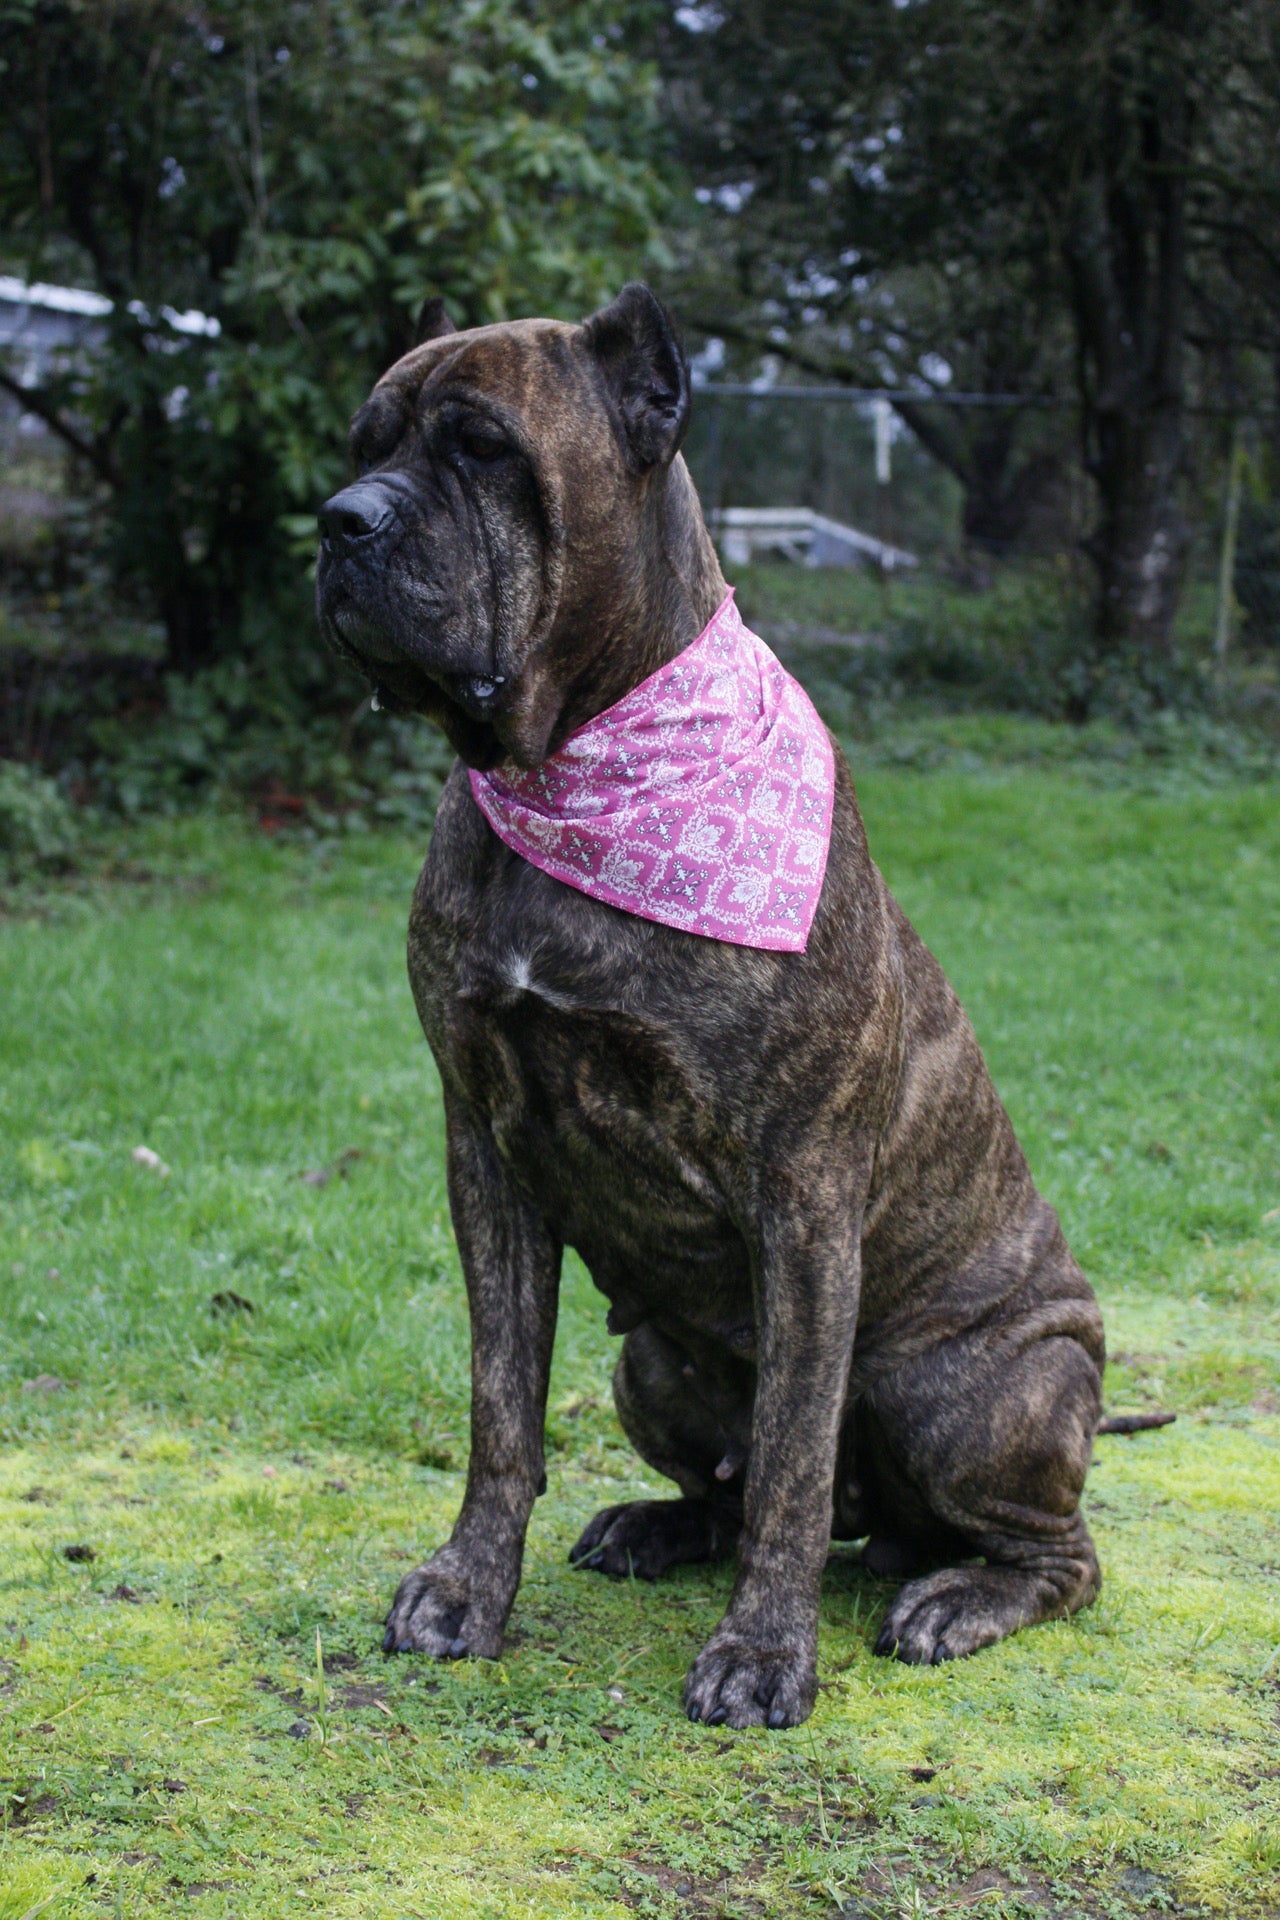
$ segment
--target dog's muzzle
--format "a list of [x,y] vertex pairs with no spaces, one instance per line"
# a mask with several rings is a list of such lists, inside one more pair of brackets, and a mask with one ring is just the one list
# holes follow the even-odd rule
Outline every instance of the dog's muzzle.
[[325,551],[335,559],[373,557],[373,550],[382,543],[398,518],[395,500],[389,489],[380,480],[358,480],[333,496],[321,507],[317,516]]
[[316,514],[322,539],[318,594],[322,615],[341,648],[374,682],[377,705],[391,704],[403,689],[383,686],[386,668],[398,667],[414,675],[428,674],[472,719],[490,720],[500,705],[505,675],[427,661],[387,630],[368,611],[368,590],[393,554],[406,527],[395,482],[379,475],[354,482],[327,500]]
[[321,541],[317,605],[333,639],[365,671],[401,660],[403,651],[372,612],[379,598],[377,584],[405,530],[394,488],[379,477],[358,480],[328,499],[317,513]]

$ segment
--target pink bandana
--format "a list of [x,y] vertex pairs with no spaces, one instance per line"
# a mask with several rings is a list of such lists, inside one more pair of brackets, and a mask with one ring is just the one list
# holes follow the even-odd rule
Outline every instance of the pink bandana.
[[568,738],[558,751],[531,771],[506,763],[490,772],[469,774],[474,797],[495,833],[524,859],[566,884],[629,913],[720,941],[769,950],[804,951],[822,888],[833,812],[834,766],[831,742],[807,695],[763,642],[743,624],[730,592],[704,631],[686,650]]

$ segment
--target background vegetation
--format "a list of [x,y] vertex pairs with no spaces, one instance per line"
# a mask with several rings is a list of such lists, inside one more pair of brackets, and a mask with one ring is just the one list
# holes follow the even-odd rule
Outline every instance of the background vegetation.
[[[1268,239],[1280,194],[1274,151],[1280,11],[1270,0],[1049,0],[1032,11],[971,0],[667,7],[652,0],[471,0],[445,7],[395,1],[6,0],[0,11],[0,269],[92,290],[114,303],[89,341],[36,369],[0,352],[0,387],[47,436],[7,434],[0,500],[0,750],[112,809],[167,804],[223,781],[261,791],[272,733],[278,786],[325,810],[417,770],[411,752],[365,754],[357,685],[316,653],[308,580],[315,506],[344,474],[344,422],[378,373],[409,345],[423,295],[442,294],[459,324],[533,311],[579,316],[637,272],[666,292],[687,325],[704,374],[890,392],[901,432],[891,497],[873,483],[869,428],[856,409],[705,408],[690,453],[715,503],[784,494],[874,523],[889,510],[894,538],[927,554],[941,583],[981,594],[1001,573],[1060,558],[1058,602],[1021,637],[1044,673],[1070,655],[1073,717],[1115,710],[1118,677],[1143,690],[1120,708],[1196,710],[1276,728],[1280,596],[1276,373],[1280,280]],[[1234,665],[1213,680],[1181,669],[1210,653],[1227,479],[1238,481]],[[962,614],[944,594],[931,607],[934,652]]]

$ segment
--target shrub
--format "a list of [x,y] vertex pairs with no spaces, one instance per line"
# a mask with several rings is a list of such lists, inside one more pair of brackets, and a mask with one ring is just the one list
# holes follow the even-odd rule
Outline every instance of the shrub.
[[55,782],[22,762],[0,760],[0,872],[12,880],[34,871],[63,869],[73,864],[81,840],[75,812]]

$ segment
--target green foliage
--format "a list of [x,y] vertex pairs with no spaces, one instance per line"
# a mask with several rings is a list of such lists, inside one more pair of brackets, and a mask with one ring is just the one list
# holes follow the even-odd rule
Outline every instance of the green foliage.
[[270,628],[263,645],[188,676],[166,673],[151,706],[121,713],[107,698],[78,702],[74,729],[62,748],[63,777],[81,788],[108,817],[173,813],[204,805],[254,806],[272,827],[303,824],[322,831],[341,823],[350,829],[378,823],[428,827],[453,755],[442,735],[431,726],[370,712],[368,693],[319,646],[291,658],[271,644]]
[[[875,857],[961,991],[1037,1174],[1104,1301],[1114,1409],[1171,1403],[1182,1416],[1166,1433],[1100,1442],[1087,1500],[1107,1583],[1097,1606],[950,1667],[908,1671],[869,1653],[890,1589],[837,1553],[823,1587],[819,1703],[811,1726],[779,1735],[692,1728],[678,1714],[681,1673],[728,1598],[731,1570],[688,1568],[654,1588],[570,1572],[566,1550],[597,1505],[662,1489],[640,1471],[612,1415],[602,1300],[568,1262],[548,1419],[549,1495],[537,1505],[507,1653],[495,1664],[380,1660],[379,1617],[398,1578],[452,1523],[467,1449],[466,1303],[447,1217],[440,1096],[403,977],[404,922],[422,835],[283,846],[208,815],[136,829],[128,843],[135,878],[0,931],[5,1074],[0,1080],[0,1584],[0,1915],[135,1915],[542,1920],[542,1916],[911,1915],[1141,1914],[1158,1905],[1262,1917],[1279,1899],[1274,1729],[1280,1682],[1273,1515],[1280,1500],[1280,1016],[1272,986],[1280,923],[1280,845],[1273,787],[1114,793],[1040,767],[920,778],[853,755]],[[173,1169],[167,1179],[130,1160],[143,1142]],[[316,1630],[327,1687],[321,1741]]]
[[726,1],[690,12],[698,30],[663,37],[664,59],[695,108],[681,124],[687,163],[700,180],[706,212],[684,247],[689,306],[706,332],[826,379],[939,393],[963,388],[991,398],[1023,393],[1073,403],[1072,411],[941,407],[904,399],[899,410],[919,439],[965,486],[965,536],[997,553],[1025,537],[1045,511],[1056,512],[1064,545],[1069,467],[1095,484],[1096,520],[1086,549],[1099,575],[1088,626],[1106,646],[1168,653],[1186,547],[1187,445],[1218,466],[1213,430],[1186,417],[1192,401],[1216,400],[1233,409],[1274,406],[1277,275],[1252,236],[1270,222],[1276,196],[1277,20],[1273,11],[1189,1],[1046,0],[1034,8],[992,0],[923,0],[893,7],[874,0],[778,0],[765,21],[757,5]]
[[57,784],[34,769],[19,762],[0,760],[0,864],[12,881],[35,869],[52,870],[71,864],[81,837],[76,815]]
[[1219,765],[1229,776],[1274,774],[1280,749],[1280,702],[1272,676],[1237,668],[1232,676],[1211,667],[1189,616],[1176,654],[1165,660],[1140,647],[1100,650],[1093,641],[1077,574],[1065,563],[998,567],[980,590],[923,570],[886,582],[866,571],[808,570],[787,564],[757,565],[739,575],[739,600],[746,616],[801,678],[831,726],[933,765],[938,741],[928,723],[938,715],[1025,715],[1078,728],[1091,721],[1103,728],[1064,744],[1050,757],[1126,763],[1134,770],[1160,763],[1180,767],[1188,756]]
[[[647,259],[662,195],[652,164],[657,109],[651,74],[615,47],[609,0],[573,0],[531,14],[512,1],[331,0],[326,6],[224,0],[196,12],[175,0],[66,0],[38,6],[14,0],[0,17],[0,245],[31,274],[93,282],[116,301],[101,349],[27,401],[75,430],[106,497],[106,525],[118,575],[143,582],[167,627],[171,662],[185,671],[237,640],[244,610],[271,592],[312,538],[311,513],[343,476],[346,421],[379,373],[413,343],[412,320],[425,293],[443,293],[459,325],[534,311],[580,315]],[[180,331],[173,313],[199,310],[219,324],[217,337]]]
[[1246,648],[1280,648],[1280,510],[1273,499],[1246,500],[1241,511],[1239,541],[1235,572],[1235,595],[1244,617],[1242,639]]

